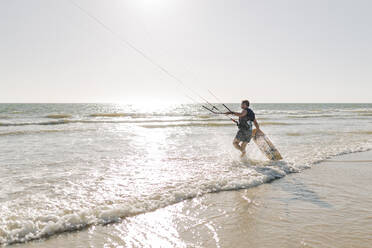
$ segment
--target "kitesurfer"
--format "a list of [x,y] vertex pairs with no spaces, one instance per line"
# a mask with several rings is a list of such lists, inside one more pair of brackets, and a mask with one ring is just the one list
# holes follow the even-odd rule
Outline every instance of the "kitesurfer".
[[262,132],[259,127],[259,125],[255,117],[255,114],[249,107],[250,104],[248,100],[244,100],[241,102],[241,106],[242,112],[234,112],[230,111],[225,113],[227,115],[231,114],[236,116],[239,117],[238,127],[239,129],[233,141],[233,143],[234,147],[242,152],[241,157],[245,156],[246,152],[246,147],[248,143],[249,143],[252,137],[252,123],[254,124],[256,128],[258,133]]

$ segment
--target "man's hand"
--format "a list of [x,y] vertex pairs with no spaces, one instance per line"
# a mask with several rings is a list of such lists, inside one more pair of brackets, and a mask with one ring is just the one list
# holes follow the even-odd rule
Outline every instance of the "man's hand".
[[234,114],[234,112],[228,111],[230,112],[226,112],[224,113],[225,115]]
[[256,134],[260,135],[264,135],[264,134],[260,128],[255,128],[257,129]]

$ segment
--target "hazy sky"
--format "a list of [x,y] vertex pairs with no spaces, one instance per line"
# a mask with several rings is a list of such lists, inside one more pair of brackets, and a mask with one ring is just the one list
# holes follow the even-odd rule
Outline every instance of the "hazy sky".
[[[211,90],[225,102],[238,102],[245,97],[254,102],[372,102],[372,1],[368,0],[164,0],[73,0],[102,21],[107,25],[185,82],[189,87],[212,100],[206,89]],[[0,0],[0,102],[137,102],[141,101],[172,102],[188,102],[183,93],[193,95],[130,48],[122,45],[119,40],[96,23],[67,0]]]

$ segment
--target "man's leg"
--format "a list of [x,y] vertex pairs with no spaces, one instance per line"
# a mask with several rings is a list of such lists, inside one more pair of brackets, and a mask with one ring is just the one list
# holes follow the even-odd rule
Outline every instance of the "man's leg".
[[249,142],[242,142],[241,148],[242,156],[241,154],[242,157],[246,155],[246,147]]
[[239,141],[236,137],[233,141],[233,146],[237,149],[241,151],[242,151],[242,149],[240,145],[239,146],[240,141],[240,139]]

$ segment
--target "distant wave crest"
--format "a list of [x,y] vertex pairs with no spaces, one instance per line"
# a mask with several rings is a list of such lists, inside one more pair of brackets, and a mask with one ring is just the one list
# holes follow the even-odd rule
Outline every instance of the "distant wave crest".
[[45,116],[46,118],[57,119],[70,118],[73,116],[66,114],[53,114]]

